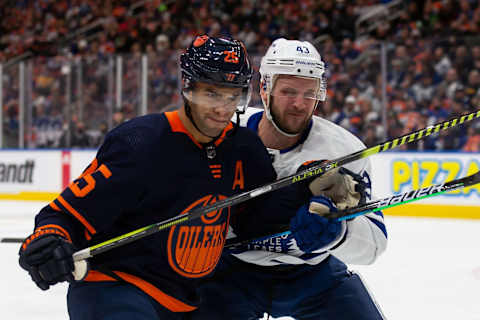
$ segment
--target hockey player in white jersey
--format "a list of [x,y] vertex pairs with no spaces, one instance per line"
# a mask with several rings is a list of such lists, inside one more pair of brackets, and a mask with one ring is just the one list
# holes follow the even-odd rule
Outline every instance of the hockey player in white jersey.
[[[386,249],[387,233],[381,212],[371,213],[341,222],[321,217],[328,212],[355,206],[361,201],[371,200],[371,166],[369,159],[362,159],[307,182],[303,193],[310,205],[301,206],[294,217],[284,217],[278,212],[271,212],[271,226],[289,222],[291,234],[256,242],[225,253],[214,277],[202,286],[202,306],[192,315],[194,319],[259,319],[265,312],[274,317],[289,316],[299,319],[348,319],[362,320],[383,319],[381,311],[358,274],[348,270],[346,264],[371,264]],[[274,41],[262,59],[260,70],[261,78],[260,93],[265,110],[249,108],[240,123],[256,132],[270,152],[279,178],[294,174],[298,169],[306,168],[310,161],[331,160],[365,148],[362,142],[349,132],[331,122],[313,115],[314,111],[326,99],[325,65],[316,49],[310,43],[293,40],[279,39]]]

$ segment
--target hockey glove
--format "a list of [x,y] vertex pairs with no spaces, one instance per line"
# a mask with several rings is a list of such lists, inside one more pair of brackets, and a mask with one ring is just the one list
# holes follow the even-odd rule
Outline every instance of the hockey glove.
[[337,209],[331,200],[323,196],[316,196],[311,199],[309,206],[305,205],[300,208],[290,222],[290,230],[300,250],[307,253],[314,251],[326,246],[337,238],[341,232],[342,228],[341,222],[323,217],[320,215],[330,212],[336,212]]
[[74,270],[74,264],[72,255],[74,252],[74,247],[63,231],[54,227],[47,227],[36,231],[25,240],[22,245],[19,252],[19,265],[28,272],[33,280],[40,289],[45,290],[49,289],[50,285],[65,281],[71,282],[75,281],[72,273]]
[[[314,179],[309,183],[308,188],[312,195],[315,196],[321,195],[331,199],[339,210],[343,210],[349,208],[365,203],[366,199],[366,185],[361,176],[345,168],[341,167],[328,171],[324,174]],[[299,167],[297,172],[318,165],[325,161],[313,161]]]

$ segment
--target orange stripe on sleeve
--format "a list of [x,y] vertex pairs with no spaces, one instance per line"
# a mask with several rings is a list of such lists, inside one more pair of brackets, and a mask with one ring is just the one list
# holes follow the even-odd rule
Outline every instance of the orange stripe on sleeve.
[[80,213],[76,210],[61,196],[60,195],[57,199],[65,208],[70,213],[81,222],[92,235],[97,233],[95,229]]
[[50,206],[53,210],[58,211],[60,212],[61,210],[53,201],[49,204]]
[[[57,204],[56,205],[54,201],[53,200],[50,204],[49,203],[50,207],[56,211],[61,212],[62,212],[62,211]],[[86,240],[91,240],[92,237],[90,235],[87,230],[86,228],[84,233]],[[69,239],[70,241],[70,238]]]
[[93,270],[89,270],[87,275],[84,279],[83,281],[92,282],[111,281],[115,281],[117,280],[105,274],[98,271]]
[[87,168],[79,177],[80,178],[88,174],[91,174],[97,170],[98,164],[98,160],[95,158]]
[[30,235],[27,239],[25,239],[21,246],[22,250],[26,250],[26,249],[31,242],[37,239],[42,236],[47,235],[58,235],[64,237],[65,237],[71,242],[70,236],[69,235],[64,229],[57,225],[46,225],[42,227],[36,229],[34,233]]
[[105,164],[103,164],[99,167],[98,171],[100,171],[102,173],[104,177],[108,179],[109,178],[113,175],[112,174],[111,172]]
[[52,228],[58,229],[62,231],[67,239],[71,242],[72,242],[70,234],[62,227],[60,225],[48,224],[49,225],[44,225],[36,229],[35,231],[39,231],[43,229]]

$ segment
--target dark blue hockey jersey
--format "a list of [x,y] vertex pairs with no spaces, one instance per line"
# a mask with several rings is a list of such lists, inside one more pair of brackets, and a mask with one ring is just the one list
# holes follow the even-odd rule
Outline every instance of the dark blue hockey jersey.
[[[234,135],[227,136],[233,125],[229,125],[215,144],[215,148],[207,148],[196,141],[183,125],[176,111],[163,114],[150,115],[133,119],[117,127],[108,134],[95,159],[79,178],[74,181],[51,203],[36,216],[35,227],[54,225],[64,229],[79,250],[148,225],[173,217],[199,206],[205,206],[226,197],[260,186],[275,179],[276,175],[266,150],[256,134],[248,129],[240,127]],[[85,281],[113,281],[122,279],[140,288],[169,310],[176,312],[193,311],[198,303],[195,281],[212,273],[220,257],[229,225],[229,217],[239,208],[233,207],[214,212],[115,249],[103,253],[90,259],[91,269]],[[248,229],[249,222],[242,221],[242,212],[234,216],[239,226],[236,232]],[[267,202],[261,199],[247,202],[246,206],[256,207],[255,212],[262,212],[261,206]],[[216,155],[211,159],[207,156],[207,151]]]

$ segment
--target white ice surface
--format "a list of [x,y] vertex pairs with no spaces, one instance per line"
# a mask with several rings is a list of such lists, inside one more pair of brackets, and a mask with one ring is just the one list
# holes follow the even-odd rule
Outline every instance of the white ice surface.
[[[389,233],[389,245],[386,251],[373,266],[355,266],[351,268],[361,273],[389,320],[422,319],[449,320],[480,320],[480,220],[459,220],[387,217],[386,222]],[[11,320],[47,320],[68,319],[65,296],[67,286],[63,284],[55,286],[45,292],[37,288],[29,278],[27,273],[18,266],[18,244],[0,243],[1,260],[0,267],[0,301],[1,319]],[[10,202],[0,202],[0,237],[20,237],[29,234],[33,225],[32,212],[36,211],[44,204],[38,203],[25,204]]]

